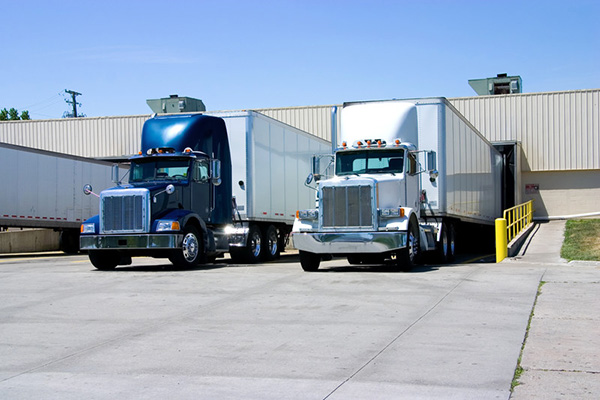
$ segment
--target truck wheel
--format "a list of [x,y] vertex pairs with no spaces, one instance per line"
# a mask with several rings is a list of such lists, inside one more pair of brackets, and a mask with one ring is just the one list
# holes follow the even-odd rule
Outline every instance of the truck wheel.
[[67,254],[76,254],[80,251],[79,244],[79,232],[70,230],[62,230],[59,235],[59,249]]
[[440,239],[437,245],[436,253],[438,262],[443,264],[448,262],[448,256],[450,244],[449,241],[450,237],[447,224],[443,223],[441,227]]
[[247,242],[245,247],[234,247],[230,248],[230,254],[234,263],[248,263],[252,264],[260,261],[262,250],[262,236],[258,226],[252,225],[249,229]]
[[270,261],[280,258],[280,246],[279,233],[277,229],[272,225],[270,225],[265,233],[265,237],[264,242],[266,246],[264,253],[265,255],[265,260]]
[[362,263],[362,257],[361,257],[358,255],[348,255],[347,258],[348,263],[352,265],[357,265]]
[[414,223],[410,223],[407,232],[407,246],[398,252],[396,259],[397,269],[404,271],[409,271],[413,268],[420,262],[421,254],[418,226]]
[[101,270],[111,270],[115,269],[118,264],[121,257],[117,251],[103,250],[89,250],[88,253],[89,259],[96,269]]
[[449,238],[448,255],[448,262],[453,262],[455,258],[455,242],[456,232],[454,226],[454,224],[450,223],[448,223],[448,234]]
[[319,268],[321,257],[319,254],[312,253],[304,251],[299,251],[300,262],[303,270],[310,272],[315,271]]
[[197,266],[203,257],[203,246],[202,239],[196,228],[193,226],[187,226],[184,230],[183,234],[184,236],[182,243],[182,248],[175,250],[174,255],[168,259],[176,266],[182,268],[191,268]]

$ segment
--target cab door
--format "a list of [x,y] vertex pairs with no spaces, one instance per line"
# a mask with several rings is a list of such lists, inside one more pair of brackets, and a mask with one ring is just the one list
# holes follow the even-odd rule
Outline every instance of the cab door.
[[406,163],[405,183],[406,187],[405,188],[406,197],[405,202],[406,206],[414,209],[418,217],[420,214],[420,187],[419,166],[416,154],[407,151]]
[[196,213],[205,221],[209,221],[211,210],[211,189],[209,169],[209,159],[201,159],[199,160],[194,160],[192,167],[191,210]]

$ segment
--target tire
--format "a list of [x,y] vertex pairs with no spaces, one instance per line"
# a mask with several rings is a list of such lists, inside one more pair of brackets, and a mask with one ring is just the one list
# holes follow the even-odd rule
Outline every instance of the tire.
[[118,264],[121,258],[120,254],[116,251],[104,250],[89,250],[88,253],[89,259],[96,269],[101,270],[114,270]]
[[263,242],[265,247],[263,253],[264,251],[264,257],[266,261],[271,261],[279,258],[281,250],[280,245],[280,241],[278,229],[271,225],[267,229],[265,233]]
[[65,230],[60,232],[59,237],[59,249],[67,254],[75,254],[79,253],[80,249],[79,242],[79,232],[71,230]]
[[419,263],[421,258],[420,239],[418,227],[413,221],[409,225],[407,233],[407,246],[398,252],[396,259],[396,266],[398,270],[405,271],[410,271]]
[[451,237],[448,224],[444,222],[441,227],[440,240],[436,250],[436,257],[438,262],[442,264],[448,263],[450,258],[449,256],[450,248],[450,243]]
[[359,256],[361,255],[348,255],[347,258],[348,263],[352,265],[358,265],[362,263],[362,258]]
[[312,253],[304,251],[299,251],[300,262],[303,270],[308,272],[312,272],[318,270],[320,263],[322,257],[318,254]]
[[233,263],[245,263],[252,264],[257,263],[261,260],[263,249],[262,241],[263,242],[261,233],[258,227],[252,224],[249,229],[246,247],[234,247],[230,248],[230,253]]
[[183,268],[192,268],[198,265],[204,258],[204,248],[201,236],[196,228],[190,225],[185,228],[183,232],[184,237],[182,243],[182,248],[175,250],[174,254],[169,259],[176,267]]
[[456,233],[455,229],[454,224],[448,222],[449,243],[448,252],[448,259],[447,257],[448,262],[452,262],[455,260],[456,248]]

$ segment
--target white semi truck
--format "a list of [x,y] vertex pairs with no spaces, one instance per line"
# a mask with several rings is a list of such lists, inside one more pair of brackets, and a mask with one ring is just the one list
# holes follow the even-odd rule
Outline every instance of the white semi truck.
[[95,214],[98,202],[84,195],[81,188],[86,181],[100,190],[111,186],[112,163],[103,162],[86,158],[67,155],[20,146],[0,143],[0,199],[0,227],[41,228],[53,229],[60,232],[59,241],[60,249],[68,253],[76,253],[79,249],[79,234],[81,222]]
[[436,252],[443,263],[454,259],[457,223],[493,225],[495,219],[501,215],[502,155],[444,98],[424,99],[345,103],[341,112],[341,142],[332,159],[336,174],[333,178],[321,180],[322,157],[313,157],[313,170],[306,182],[317,181],[317,208],[298,210],[292,233],[294,245],[300,252],[300,262],[305,271],[317,270],[322,259],[331,256],[345,256],[351,264],[366,263],[382,263],[389,258],[397,269],[410,269],[421,261],[425,252]]

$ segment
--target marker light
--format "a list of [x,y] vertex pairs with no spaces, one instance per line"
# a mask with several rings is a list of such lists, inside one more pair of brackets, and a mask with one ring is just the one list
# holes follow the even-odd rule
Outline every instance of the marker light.
[[187,147],[184,149],[184,153],[191,153],[192,151],[193,150],[189,147]]

